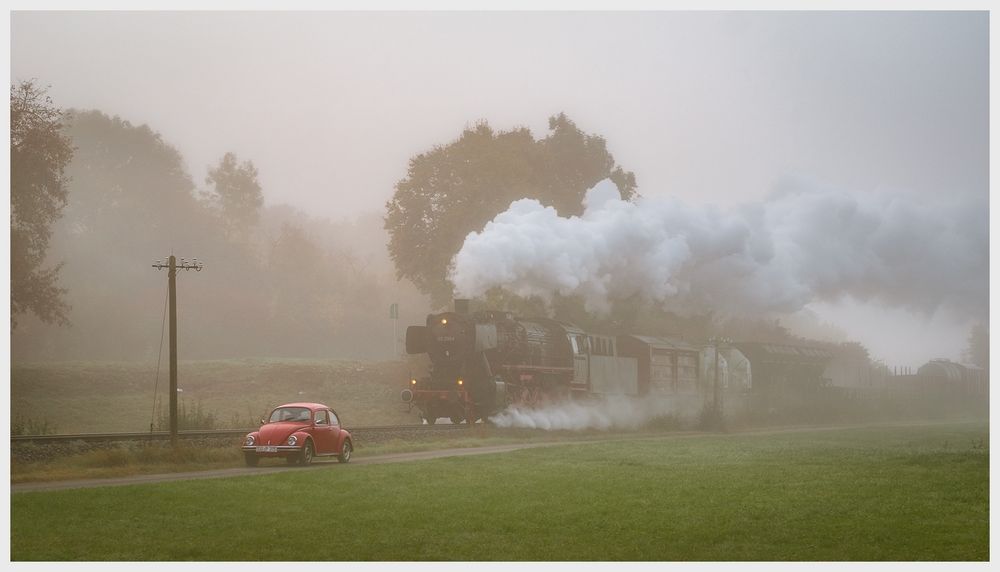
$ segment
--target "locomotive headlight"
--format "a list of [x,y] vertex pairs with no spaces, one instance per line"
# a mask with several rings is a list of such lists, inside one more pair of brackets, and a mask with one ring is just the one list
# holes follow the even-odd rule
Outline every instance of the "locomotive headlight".
[[293,435],[288,438],[287,443],[287,444],[291,446],[295,446],[297,442],[297,437]]
[[411,385],[416,385],[417,381],[416,379],[411,379]]
[[448,321],[446,318],[442,318],[441,320],[441,324],[443,325],[447,325]]
[[461,386],[465,383],[464,382],[462,379],[458,379],[457,382],[458,385]]
[[255,442],[255,439],[253,435],[247,435],[245,442],[246,447],[247,446],[253,446]]

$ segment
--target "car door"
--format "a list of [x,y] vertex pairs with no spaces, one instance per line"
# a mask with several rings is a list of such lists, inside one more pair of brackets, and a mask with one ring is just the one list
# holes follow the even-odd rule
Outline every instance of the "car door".
[[342,452],[342,444],[346,435],[346,434],[336,413],[331,410],[330,412],[330,416],[334,437],[333,451],[339,454]]
[[313,432],[316,449],[316,454],[329,454],[337,452],[336,445],[336,428],[331,425],[329,412],[326,410],[317,410],[315,414],[314,428]]

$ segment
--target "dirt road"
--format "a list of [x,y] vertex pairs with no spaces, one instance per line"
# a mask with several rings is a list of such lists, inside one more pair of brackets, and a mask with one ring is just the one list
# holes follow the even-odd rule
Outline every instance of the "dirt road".
[[[116,478],[92,479],[48,482],[22,483],[11,485],[11,493],[117,486],[185,480],[261,475],[289,471],[318,470],[330,470],[340,465],[333,457],[326,459],[318,459],[309,467],[282,466],[270,467],[221,469],[215,470],[144,475]],[[351,459],[350,465],[395,463],[449,457],[501,453],[522,449],[563,444],[556,442],[501,445],[471,448],[461,448],[379,455],[367,458],[356,456]]]

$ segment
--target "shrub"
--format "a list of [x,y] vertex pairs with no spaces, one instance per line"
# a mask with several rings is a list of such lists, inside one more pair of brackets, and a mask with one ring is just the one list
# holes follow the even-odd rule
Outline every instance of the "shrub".
[[56,434],[56,426],[51,424],[45,419],[37,420],[17,414],[11,420],[11,436],[24,435],[45,435]]

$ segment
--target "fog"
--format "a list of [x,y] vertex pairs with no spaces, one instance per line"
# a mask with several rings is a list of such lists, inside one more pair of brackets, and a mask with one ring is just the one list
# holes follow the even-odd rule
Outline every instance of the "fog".
[[[219,235],[200,208],[186,199],[130,206],[80,189],[106,189],[79,160],[71,170],[70,203],[53,239],[50,261],[64,263],[62,284],[69,290],[73,327],[60,329],[26,320],[12,339],[13,354],[28,359],[154,359],[160,333],[165,277],[148,266],[168,254],[205,259],[205,272],[181,274],[182,356],[294,355],[377,358],[392,356],[392,329],[387,304],[401,302],[401,325],[421,323],[429,302],[408,283],[395,281],[380,220],[395,183],[405,176],[410,157],[455,139],[466,126],[483,119],[499,129],[525,125],[541,136],[548,116],[564,111],[584,130],[604,136],[618,163],[635,173],[643,200],[733,214],[745,205],[771,205],[789,180],[848,194],[866,216],[893,217],[902,255],[912,264],[927,262],[921,274],[890,271],[880,283],[866,277],[884,258],[861,267],[866,276],[845,287],[815,281],[788,299],[767,294],[762,301],[791,301],[777,309],[816,316],[817,325],[842,331],[891,364],[918,365],[930,357],[959,358],[971,322],[987,319],[987,267],[966,264],[959,246],[932,229],[965,221],[966,249],[984,254],[989,229],[983,217],[949,218],[946,213],[985,212],[988,196],[988,14],[983,13],[394,13],[16,12],[11,15],[11,81],[37,78],[60,108],[101,111],[151,129],[178,152],[191,197],[204,190],[206,170],[228,151],[255,162],[266,202],[258,230],[236,242]],[[841,235],[837,225],[801,228],[815,233],[816,256],[828,258]],[[765,225],[751,228],[747,238],[777,231]],[[136,170],[129,183],[140,190],[144,171]],[[733,299],[721,291],[703,304]]]

